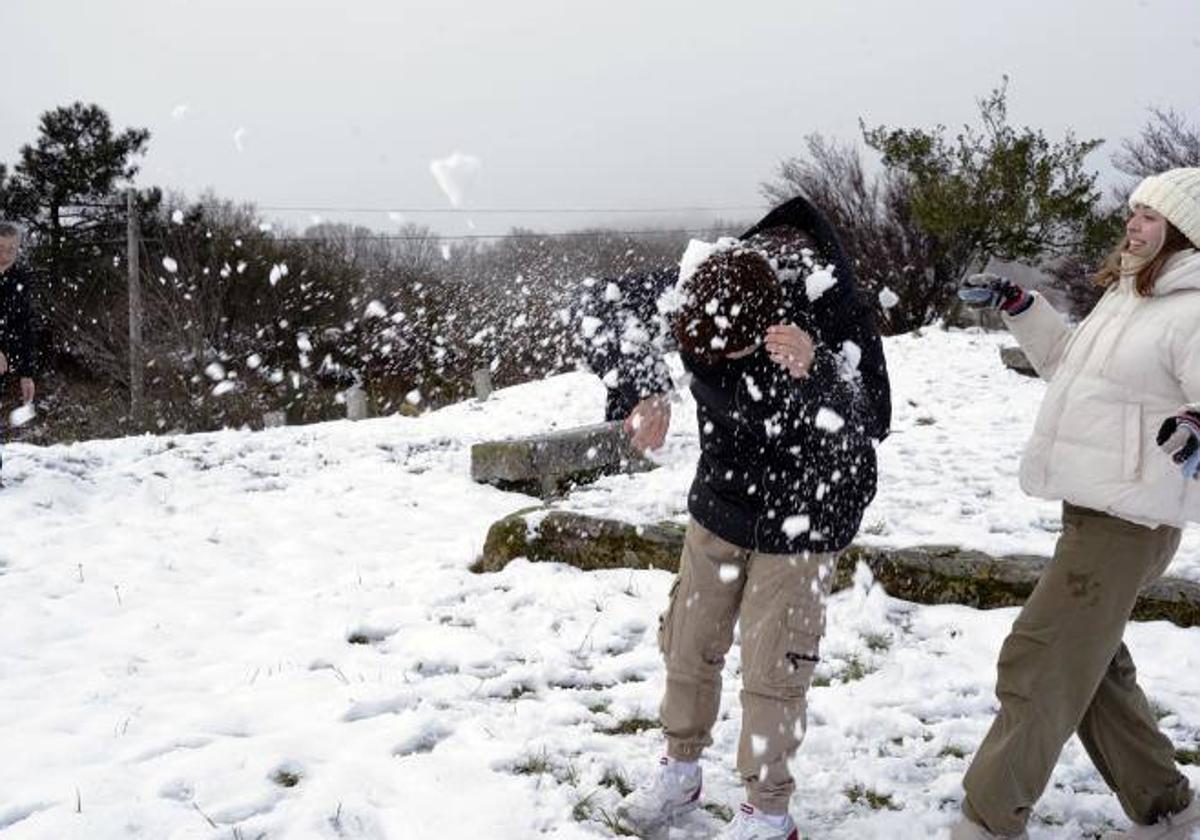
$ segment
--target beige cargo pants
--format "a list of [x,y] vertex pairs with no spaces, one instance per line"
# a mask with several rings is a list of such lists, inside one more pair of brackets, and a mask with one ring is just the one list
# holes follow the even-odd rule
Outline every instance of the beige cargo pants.
[[963,809],[969,818],[1000,835],[1018,834],[1024,828],[1032,808],[1046,786],[1062,748],[1073,732],[1077,733],[1096,767],[1131,819],[1144,825],[1185,808],[1192,798],[1188,782],[1176,768],[1173,746],[1158,728],[1156,719],[1136,680],[1136,670],[1122,637],[1140,588],[1162,574],[1180,544],[1181,531],[1168,527],[1149,529],[1111,516],[1066,504],[1062,532],[1055,553],[1000,650],[996,690],[1001,708],[965,775]]
[[795,785],[786,763],[800,745],[806,723],[806,698],[824,629],[826,599],[831,588],[836,554],[786,555],[758,553],[729,544],[692,520],[687,529],[679,574],[673,586],[668,607],[660,620],[659,643],[666,662],[667,679],[660,714],[667,739],[669,757],[693,762],[712,741],[710,733],[719,711],[722,668],[740,615],[742,663],[742,717],[737,766],[747,787],[749,803],[769,814],[785,814]]

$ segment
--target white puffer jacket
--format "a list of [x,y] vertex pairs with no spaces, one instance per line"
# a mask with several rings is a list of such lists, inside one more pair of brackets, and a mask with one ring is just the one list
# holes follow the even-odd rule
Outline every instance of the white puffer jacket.
[[1200,403],[1200,252],[1188,249],[1169,258],[1150,298],[1137,296],[1130,277],[1108,290],[1088,317],[1072,330],[1041,295],[1024,313],[1003,319],[1048,387],[1021,464],[1020,479],[1024,492],[1043,498],[1060,499],[1152,527],[1200,521],[1200,482],[1184,480],[1179,467],[1155,444],[1160,423],[1187,404]]

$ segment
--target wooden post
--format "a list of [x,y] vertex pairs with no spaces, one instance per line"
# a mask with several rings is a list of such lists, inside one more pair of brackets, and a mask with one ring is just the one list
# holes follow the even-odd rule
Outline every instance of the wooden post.
[[139,431],[145,428],[144,383],[145,367],[143,341],[143,308],[139,274],[140,256],[140,242],[136,202],[134,188],[127,190],[127,259],[128,267],[130,398],[131,419]]

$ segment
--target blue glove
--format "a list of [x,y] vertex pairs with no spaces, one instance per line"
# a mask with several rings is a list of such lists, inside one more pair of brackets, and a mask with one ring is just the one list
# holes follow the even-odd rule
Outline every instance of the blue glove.
[[1020,314],[1032,304],[1033,296],[1021,287],[1006,278],[990,273],[968,275],[958,292],[958,297],[971,308],[1001,310],[1010,315]]
[[1189,407],[1163,422],[1157,434],[1157,442],[1160,448],[1172,458],[1173,462],[1180,466],[1185,479],[1196,480],[1200,479],[1200,408]]

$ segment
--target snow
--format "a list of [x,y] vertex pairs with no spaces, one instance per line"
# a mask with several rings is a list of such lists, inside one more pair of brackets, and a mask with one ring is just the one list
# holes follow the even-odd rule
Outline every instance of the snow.
[[816,301],[837,282],[831,268],[825,267],[811,272],[805,279],[806,295],[810,301]]
[[814,425],[821,430],[831,433],[835,433],[841,430],[845,424],[845,420],[838,413],[827,407],[823,406],[819,408],[814,421]]
[[721,237],[715,243],[697,239],[690,240],[679,263],[679,275],[676,287],[678,289],[685,285],[703,262],[714,254],[733,249],[741,242],[733,237]]
[[166,271],[173,274],[178,271],[178,265],[176,260],[168,256],[164,256],[161,261],[162,265]]
[[782,525],[783,532],[790,538],[794,538],[810,530],[810,518],[806,515],[799,514],[786,517]]
[[447,197],[453,207],[457,208],[462,206],[482,167],[482,161],[477,157],[457,151],[446,157],[430,162],[430,171],[438,185]]
[[[6,445],[0,518],[9,524],[0,547],[0,745],[0,835],[5,839],[355,838],[417,840],[452,837],[577,839],[611,836],[601,820],[617,804],[613,775],[635,782],[652,772],[663,747],[657,729],[618,735],[616,726],[655,716],[664,678],[654,634],[672,576],[648,569],[589,572],[519,559],[497,574],[469,573],[492,521],[538,502],[469,481],[472,443],[593,423],[602,417],[605,393],[597,377],[577,373],[512,388],[420,416],[175,437],[140,437],[49,447]],[[967,758],[992,720],[996,655],[1016,611],[916,606],[887,597],[861,568],[854,587],[831,598],[804,744],[792,767],[799,784],[791,809],[804,835],[835,840],[937,837],[954,818]],[[955,543],[996,553],[1049,553],[1060,528],[1056,503],[1027,499],[1016,485],[1016,464],[1044,387],[999,365],[1000,335],[933,329],[885,342],[897,405],[893,435],[880,447],[880,495],[867,513],[860,541],[884,545]],[[681,521],[697,453],[695,406],[686,394],[674,397],[672,427],[652,473],[606,478],[556,503],[558,507],[638,522]],[[1200,712],[1198,632],[1159,622],[1132,624],[1126,638],[1167,732],[1180,747],[1194,745]],[[1033,840],[1073,840],[1126,824],[1117,804],[1075,740],[1069,743],[1030,826]],[[738,727],[740,657],[736,645],[726,661],[722,712],[704,757],[705,803],[736,807],[741,795],[733,763]],[[1171,573],[1200,580],[1200,538],[1189,528]],[[701,810],[670,837],[710,837],[722,823]],[[893,810],[871,808],[862,791],[890,797]],[[1181,768],[1196,785],[1200,770]]]
[[890,310],[900,303],[900,297],[892,290],[888,287],[884,287],[878,294],[878,299],[881,306],[884,310]]

